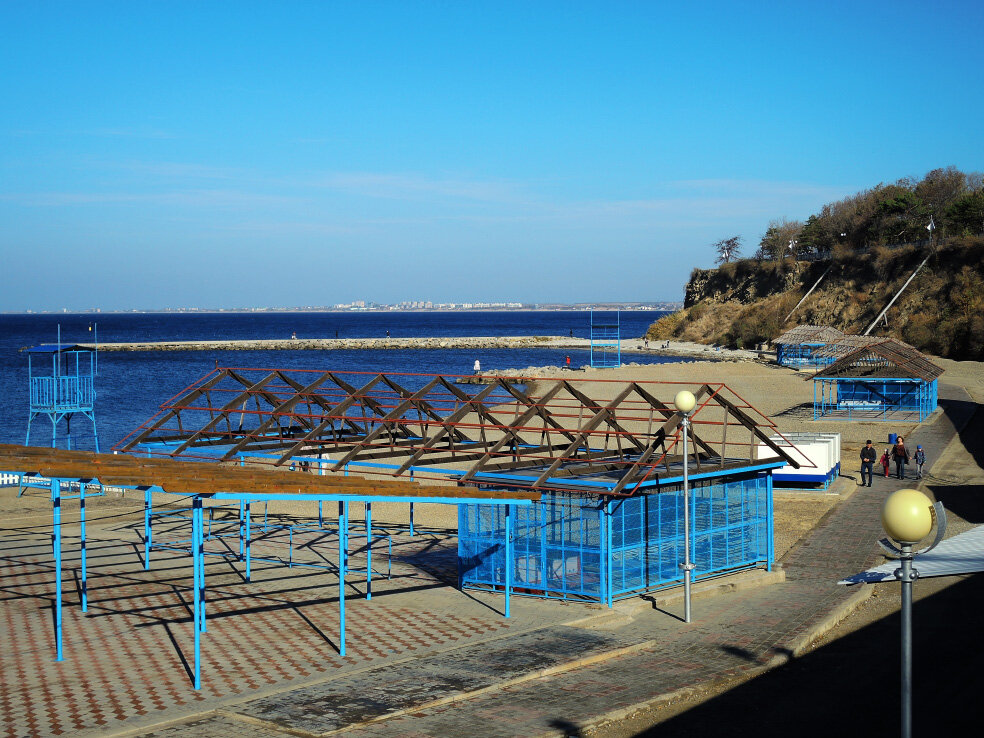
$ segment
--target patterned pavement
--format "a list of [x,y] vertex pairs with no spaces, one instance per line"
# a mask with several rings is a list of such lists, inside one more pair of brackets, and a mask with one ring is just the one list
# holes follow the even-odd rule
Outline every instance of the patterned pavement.
[[[342,734],[357,736],[508,736],[571,735],[652,701],[772,664],[802,650],[835,610],[846,608],[859,591],[834,584],[840,577],[863,569],[875,559],[874,541],[881,535],[878,511],[887,492],[910,482],[878,479],[874,488],[856,488],[784,562],[786,583],[694,602],[695,623],[684,625],[675,614],[681,607],[632,602],[620,606],[627,617],[593,621],[581,628],[562,624],[606,610],[516,597],[510,621],[496,611],[502,599],[457,592],[447,582],[454,540],[431,536],[397,540],[392,580],[374,579],[374,599],[366,601],[358,577],[353,578],[347,603],[348,656],[337,654],[338,608],[334,575],[320,570],[255,563],[253,583],[244,582],[240,562],[208,558],[208,633],[203,636],[203,690],[191,689],[188,664],[192,643],[188,558],[174,553],[154,553],[152,571],[144,572],[135,528],[121,525],[90,532],[90,611],[83,615],[78,607],[76,540],[65,543],[65,662],[55,664],[51,609],[53,578],[49,541],[39,530],[0,530],[0,735],[280,736]],[[975,409],[971,404],[916,431],[906,440],[940,450]]]
[[[364,600],[364,576],[352,576],[347,595],[347,656],[338,656],[338,594],[336,574],[321,570],[254,562],[252,582],[246,583],[241,562],[207,556],[207,633],[202,636],[203,688],[197,693],[189,682],[193,659],[190,557],[176,552],[152,552],[152,569],[145,572],[134,526],[88,530],[88,613],[80,612],[78,536],[66,525],[63,571],[64,662],[56,662],[53,623],[54,569],[48,535],[6,531],[0,537],[0,736],[66,735],[87,732],[103,735],[134,725],[147,724],[212,709],[226,701],[316,682],[337,674],[401,660],[570,617],[570,607],[553,614],[546,608],[507,620],[497,611],[495,598],[468,597],[451,589],[444,579],[454,555],[454,540],[426,535],[395,541],[392,579],[385,579],[385,557],[375,549],[372,600]],[[281,551],[256,545],[253,555],[278,555]],[[349,565],[364,568],[366,557],[356,552]],[[308,549],[294,553],[303,562]]]

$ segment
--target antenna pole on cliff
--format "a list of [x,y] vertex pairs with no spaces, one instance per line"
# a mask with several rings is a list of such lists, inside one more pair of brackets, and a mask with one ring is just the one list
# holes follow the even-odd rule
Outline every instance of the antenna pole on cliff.
[[863,335],[869,335],[871,331],[880,320],[886,315],[888,311],[907,287],[921,269],[928,261],[931,254],[924,259],[913,273],[903,285],[884,309],[867,328]]
[[790,318],[816,288],[832,269],[834,265],[833,262],[817,281],[790,312],[783,321],[784,324]]

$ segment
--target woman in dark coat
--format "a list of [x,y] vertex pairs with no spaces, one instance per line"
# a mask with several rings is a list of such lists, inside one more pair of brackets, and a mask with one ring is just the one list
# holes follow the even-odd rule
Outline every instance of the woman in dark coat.
[[892,449],[892,458],[896,466],[896,474],[898,479],[904,479],[904,467],[910,460],[909,454],[904,444],[902,437],[898,437],[896,444]]

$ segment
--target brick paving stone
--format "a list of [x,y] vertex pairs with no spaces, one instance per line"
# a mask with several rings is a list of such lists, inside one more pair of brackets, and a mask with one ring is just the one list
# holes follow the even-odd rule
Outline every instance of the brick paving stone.
[[[350,724],[345,736],[523,736],[567,734],[618,707],[630,707],[686,687],[747,671],[800,647],[812,630],[853,593],[835,582],[868,566],[875,559],[881,501],[889,491],[913,483],[889,478],[853,492],[782,562],[788,580],[783,584],[694,602],[695,623],[687,625],[657,610],[640,612],[626,626],[602,631],[559,625],[600,610],[587,606],[516,598],[511,620],[500,617],[501,597],[453,591],[454,540],[433,535],[400,541],[397,546],[392,579],[375,579],[373,600],[359,599],[365,587],[355,576],[348,588],[348,657],[337,657],[337,583],[329,572],[255,562],[253,583],[244,582],[239,563],[211,557],[207,562],[209,630],[203,637],[203,690],[191,690],[187,669],[191,659],[190,560],[179,553],[153,552],[151,572],[142,570],[138,524],[90,528],[90,611],[82,615],[72,574],[79,566],[71,526],[66,526],[64,592],[65,662],[55,664],[51,614],[54,579],[49,537],[38,530],[0,530],[0,736],[51,735],[105,735],[184,718],[165,727],[141,729],[141,736],[283,735],[281,729],[322,731]],[[947,411],[906,438],[934,450],[933,461],[975,408],[966,395],[944,384],[940,396]],[[637,651],[430,708],[428,703],[631,644]],[[360,720],[409,710],[386,720],[359,725]],[[299,538],[300,557],[317,551]],[[17,501],[17,510],[32,511],[29,502]]]

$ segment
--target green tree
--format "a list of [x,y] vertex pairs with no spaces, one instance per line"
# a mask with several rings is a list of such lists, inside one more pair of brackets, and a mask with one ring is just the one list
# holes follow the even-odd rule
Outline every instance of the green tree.
[[937,236],[942,237],[946,235],[945,213],[948,207],[967,191],[967,178],[965,174],[952,166],[931,170],[915,187],[914,193],[926,204],[928,213],[933,217],[939,231]]
[[810,215],[798,235],[799,249],[800,254],[824,254],[830,252],[835,240],[822,219],[816,215]]
[[925,227],[929,221],[931,213],[925,202],[904,182],[884,187],[879,190],[875,210],[877,223],[873,226],[872,231],[879,243],[890,244],[906,243],[925,239],[927,234]]
[[978,235],[984,233],[984,189],[980,189],[974,192],[967,193],[956,200],[948,207],[945,214],[948,230],[954,234]]

